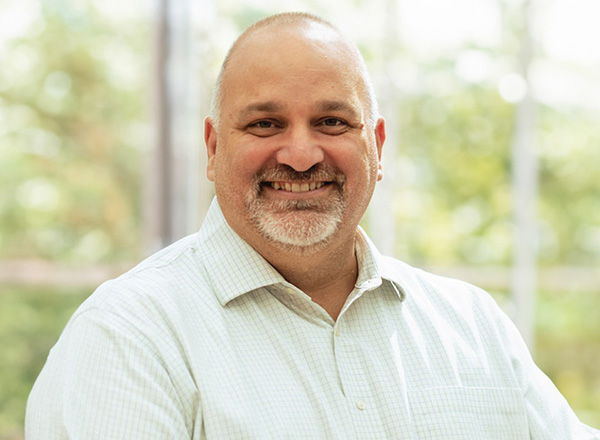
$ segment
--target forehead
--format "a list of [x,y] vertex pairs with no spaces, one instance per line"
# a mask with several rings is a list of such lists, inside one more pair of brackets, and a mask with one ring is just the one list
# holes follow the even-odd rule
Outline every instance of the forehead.
[[336,30],[320,23],[309,21],[302,21],[292,24],[280,24],[268,25],[251,31],[247,34],[242,36],[236,45],[237,46],[231,55],[231,63],[237,62],[241,63],[251,60],[263,60],[275,53],[279,56],[292,55],[292,57],[309,54],[315,57],[330,58],[335,55],[349,57],[352,51],[351,46]]
[[346,98],[351,100],[360,95],[363,82],[357,57],[351,46],[333,30],[317,23],[307,23],[306,25],[290,27],[275,26],[257,30],[243,39],[232,54],[223,79],[223,97],[222,108],[225,112],[241,100],[275,100],[284,97],[297,98],[304,97],[307,102],[313,94],[318,94],[320,99]]

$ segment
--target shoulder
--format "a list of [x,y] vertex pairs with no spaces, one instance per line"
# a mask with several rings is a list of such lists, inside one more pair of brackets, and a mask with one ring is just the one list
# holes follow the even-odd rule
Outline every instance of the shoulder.
[[[193,404],[186,404],[196,400],[196,387],[188,369],[190,329],[189,322],[202,320],[198,311],[205,308],[199,301],[210,304],[210,292],[204,281],[202,263],[197,259],[193,235],[155,254],[118,278],[105,282],[78,308],[50,353],[29,397],[27,411],[27,429],[30,436],[37,438],[63,438],[67,428],[76,438],[92,438],[102,430],[104,438],[113,437],[105,432],[120,432],[119,438],[133,438],[129,431],[140,428],[130,420],[137,420],[151,432],[153,424],[166,421],[149,412],[147,401],[165,414],[183,415],[171,423],[170,429],[180,431],[179,435],[172,434],[170,438],[182,438],[193,423]],[[93,420],[112,420],[108,425],[93,425]]]
[[481,325],[495,324],[506,319],[506,316],[494,299],[488,292],[472,284],[459,279],[435,274],[390,257],[384,257],[386,270],[393,274],[395,281],[403,288],[406,298],[406,303],[409,308],[420,310],[424,313],[434,313],[438,316],[452,320],[456,319],[467,320],[474,324]]
[[149,329],[168,326],[185,319],[190,313],[199,312],[197,316],[201,319],[203,311],[207,312],[218,304],[210,284],[202,254],[198,247],[195,233],[167,247],[151,256],[130,270],[115,279],[104,282],[78,309],[73,316],[70,323],[91,318],[113,323],[121,322],[130,327]]
[[462,280],[433,273],[423,269],[412,266],[404,262],[392,257],[383,257],[386,268],[386,272],[395,277],[399,283],[405,284],[409,287],[414,289],[423,290],[435,295],[450,295],[454,297],[486,295],[488,294],[478,287]]

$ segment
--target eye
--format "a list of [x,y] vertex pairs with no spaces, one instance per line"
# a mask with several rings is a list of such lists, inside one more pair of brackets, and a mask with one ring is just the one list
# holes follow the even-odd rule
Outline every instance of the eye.
[[337,118],[328,118],[324,120],[323,119],[322,124],[329,127],[334,127],[342,125],[346,124],[345,123],[345,122]]
[[325,134],[332,135],[339,135],[345,133],[349,128],[349,124],[345,120],[335,117],[327,117],[320,120],[317,124],[321,132]]
[[261,120],[251,125],[253,125],[258,128],[263,128],[265,129],[272,128],[274,125],[272,121],[265,120]]
[[260,119],[262,120],[257,120],[247,125],[247,131],[252,134],[257,136],[264,137],[276,134],[281,127],[281,125],[275,121],[267,119]]

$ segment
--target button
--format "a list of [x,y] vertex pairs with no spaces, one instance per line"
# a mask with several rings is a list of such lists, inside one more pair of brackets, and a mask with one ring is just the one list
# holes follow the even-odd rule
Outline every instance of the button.
[[340,330],[339,326],[337,326],[335,331],[335,335],[338,336],[340,336]]
[[362,411],[363,410],[366,408],[366,405],[364,401],[359,399],[359,400],[356,401],[355,404],[357,408],[358,409]]

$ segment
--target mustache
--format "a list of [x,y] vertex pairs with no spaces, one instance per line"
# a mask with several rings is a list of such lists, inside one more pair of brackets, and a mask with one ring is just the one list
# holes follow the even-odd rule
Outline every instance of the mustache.
[[344,173],[336,167],[329,165],[321,164],[317,164],[305,171],[300,172],[285,164],[280,164],[272,167],[259,170],[253,178],[258,186],[263,182],[286,181],[296,181],[300,182],[313,181],[334,182],[342,189],[346,179]]

